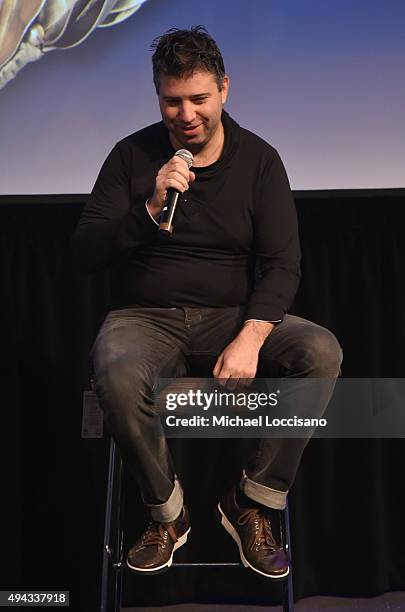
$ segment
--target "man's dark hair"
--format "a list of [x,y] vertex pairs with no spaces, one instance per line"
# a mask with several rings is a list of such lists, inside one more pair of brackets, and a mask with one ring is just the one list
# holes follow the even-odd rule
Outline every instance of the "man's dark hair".
[[222,89],[225,70],[223,59],[219,48],[214,40],[203,26],[195,26],[188,30],[173,28],[154,40],[151,46],[154,51],[152,58],[153,70],[153,78],[157,93],[159,92],[159,78],[161,74],[176,77],[191,76],[195,71],[204,70],[212,73],[216,78],[219,90]]

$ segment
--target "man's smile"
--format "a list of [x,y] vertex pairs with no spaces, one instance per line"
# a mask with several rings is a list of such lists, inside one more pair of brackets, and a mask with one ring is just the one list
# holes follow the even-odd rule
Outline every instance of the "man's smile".
[[184,126],[180,128],[183,133],[190,136],[194,135],[202,124],[199,124],[194,126],[190,126],[184,127]]

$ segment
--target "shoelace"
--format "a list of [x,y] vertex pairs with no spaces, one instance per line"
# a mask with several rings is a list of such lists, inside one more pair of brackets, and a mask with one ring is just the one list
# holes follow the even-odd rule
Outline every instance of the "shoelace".
[[147,528],[143,535],[139,548],[140,549],[157,544],[159,547],[165,548],[168,536],[168,532],[161,523],[158,523],[154,521],[149,521]]
[[281,549],[277,543],[272,532],[268,517],[267,517],[263,511],[253,508],[247,510],[242,513],[238,520],[239,525],[244,525],[253,522],[255,529],[255,539],[254,543],[257,551],[262,550],[269,550],[273,551]]
[[147,528],[142,537],[142,539],[138,550],[157,544],[159,546],[164,549],[166,545],[169,534],[175,542],[177,538],[173,530],[174,529],[167,528],[161,523],[153,521],[149,521]]

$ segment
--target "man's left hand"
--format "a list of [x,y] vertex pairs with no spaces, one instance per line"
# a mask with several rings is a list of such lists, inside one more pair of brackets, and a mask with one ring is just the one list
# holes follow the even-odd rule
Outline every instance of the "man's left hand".
[[264,342],[274,327],[272,323],[261,321],[248,321],[244,325],[238,335],[224,350],[219,356],[213,370],[213,374],[220,384],[230,389],[234,389],[239,385],[248,386],[256,376],[259,356],[259,352]]

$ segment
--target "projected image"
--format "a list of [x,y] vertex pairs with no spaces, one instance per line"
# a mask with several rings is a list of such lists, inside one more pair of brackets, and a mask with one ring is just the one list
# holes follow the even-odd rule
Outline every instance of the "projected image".
[[76,46],[85,40],[95,28],[112,26],[125,20],[135,13],[146,0],[0,0],[0,89],[16,76],[19,71],[30,62],[40,59],[48,52],[57,49],[66,49]]

